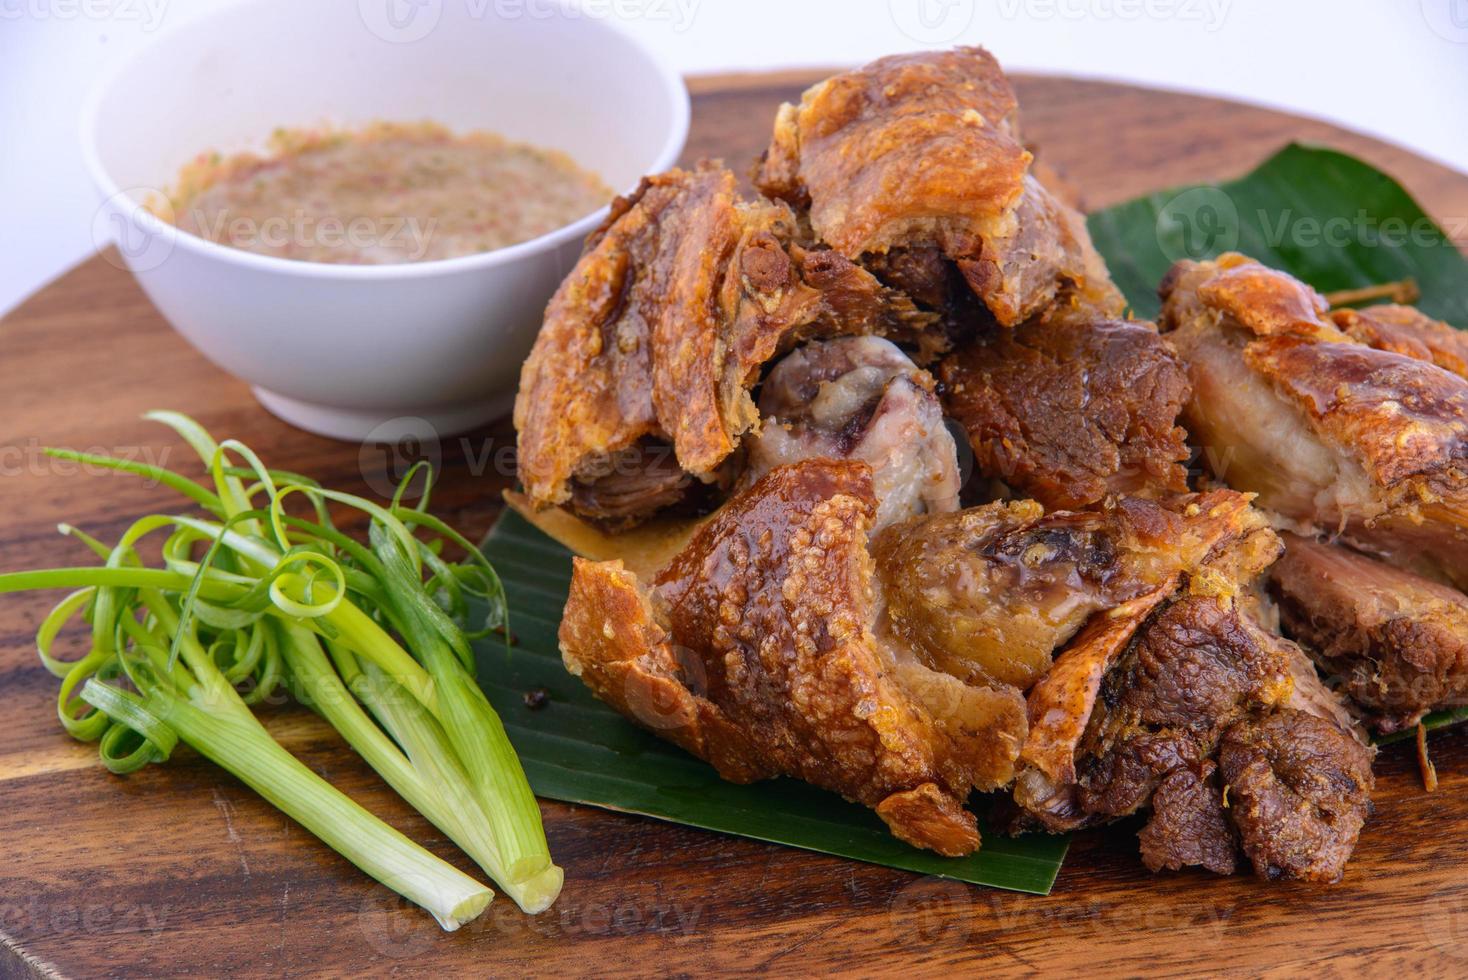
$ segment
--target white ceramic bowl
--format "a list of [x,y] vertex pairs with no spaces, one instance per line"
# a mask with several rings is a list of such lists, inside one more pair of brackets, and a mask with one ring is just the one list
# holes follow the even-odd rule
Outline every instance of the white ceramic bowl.
[[329,436],[358,440],[372,433],[444,435],[488,421],[507,410],[548,299],[606,209],[523,244],[466,257],[397,265],[355,266],[303,262],[245,252],[178,231],[146,210],[143,203],[175,182],[180,167],[205,150],[261,149],[274,128],[431,120],[458,130],[482,129],[565,152],[619,191],[675,163],[687,137],[688,97],[681,78],[606,21],[554,7],[542,0],[511,4],[427,0],[250,0],[170,29],[99,85],[83,114],[82,135],[87,164],[104,200],[95,229],[101,245],[110,238],[164,317],[211,360],[250,383],[266,408],[295,425]]

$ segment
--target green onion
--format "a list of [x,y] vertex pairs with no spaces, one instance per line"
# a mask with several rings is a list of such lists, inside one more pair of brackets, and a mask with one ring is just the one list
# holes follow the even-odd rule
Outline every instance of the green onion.
[[[483,911],[494,893],[389,827],[325,782],[277,743],[249,708],[283,685],[331,724],[392,788],[465,851],[520,907],[531,914],[546,909],[560,892],[562,873],[549,856],[539,810],[502,724],[474,680],[469,637],[509,630],[500,580],[475,546],[426,511],[427,487],[417,509],[401,506],[402,492],[419,471],[410,472],[387,507],[266,466],[246,445],[217,441],[196,422],[174,412],[147,416],[169,426],[193,448],[206,467],[212,486],[164,469],[98,455],[49,450],[52,455],[143,476],[177,492],[206,514],[150,515],[135,522],[111,546],[65,524],[59,530],[87,546],[103,564],[0,575],[0,593],[37,589],[71,589],[37,627],[37,649],[44,666],[59,679],[57,716],[73,738],[97,742],[103,765],[120,775],[168,759],[181,741],[233,774],[374,878],[431,912],[447,930]],[[78,616],[90,625],[90,647],[73,661],[56,654],[58,636]],[[367,545],[341,532],[331,520],[331,503],[369,517]],[[161,567],[145,567],[137,546],[149,536],[161,536]],[[286,513],[285,502],[296,496],[310,505],[307,517]],[[462,563],[441,557],[448,546],[467,553]]]

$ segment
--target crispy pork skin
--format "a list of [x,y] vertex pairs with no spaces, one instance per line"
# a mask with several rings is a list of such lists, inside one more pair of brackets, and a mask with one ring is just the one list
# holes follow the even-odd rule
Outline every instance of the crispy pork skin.
[[1235,488],[1259,493],[1258,504],[1303,527],[1343,535],[1355,545],[1434,578],[1468,587],[1468,381],[1430,362],[1356,343],[1327,318],[1324,299],[1299,281],[1234,253],[1210,263],[1180,262],[1164,280],[1162,324],[1187,363],[1194,391],[1184,411],[1185,424],[1217,477]]
[[742,784],[778,774],[776,765],[757,749],[755,733],[746,731],[708,695],[706,675],[702,662],[676,643],[664,619],[656,614],[646,591],[620,560],[597,562],[575,558],[572,586],[558,634],[566,668],[622,714],[714,765],[725,779]]
[[[1086,303],[1119,313],[1123,304],[1090,240],[1082,216],[1050,194],[1031,171],[1032,156],[1018,139],[1015,95],[996,61],[984,49],[974,47],[883,58],[859,69],[834,76],[806,90],[799,105],[783,105],[754,182],[765,193],[806,211],[816,236],[852,260],[909,249],[925,261],[935,251],[951,262],[998,322],[1012,326],[1041,311],[1063,295],[1081,297]],[[923,268],[883,262],[883,266],[912,283]],[[929,270],[922,278],[931,285],[940,279]]]
[[781,242],[794,232],[794,217],[787,208],[738,202],[733,174],[716,166],[646,177],[633,196],[616,200],[604,225],[589,238],[585,253],[551,300],[536,344],[523,369],[514,415],[519,438],[519,472],[528,496],[538,505],[563,503],[572,496],[571,480],[597,474],[611,456],[651,437],[672,445],[681,468],[698,478],[710,478],[758,416],[745,389],[747,376],[774,353],[784,335],[818,316],[820,295],[802,282]]
[[[779,200],[741,199],[732,172],[712,163],[647,177],[633,194],[618,200],[547,307],[543,328],[523,369],[515,409],[520,480],[533,507],[563,506],[612,528],[625,528],[690,497],[699,483],[728,487],[738,467],[741,441],[761,420],[750,393],[767,363],[810,338],[876,334],[903,344],[927,365],[979,322],[1014,325],[1053,307],[1119,313],[1123,303],[1090,242],[1081,215],[1049,193],[1030,170],[1031,158],[1013,130],[1014,96],[993,58],[978,48],[885,59],[812,88],[798,107],[783,107],[757,184]],[[663,465],[641,473],[634,465],[648,445],[670,447],[682,476]]]
[[1025,730],[1025,702],[1015,689],[966,684],[928,668],[899,645],[875,637],[876,597],[867,539],[877,508],[870,467],[861,462],[818,459],[777,468],[726,504],[652,583],[641,583],[617,562],[577,562],[560,634],[564,663],[603,699],[631,718],[714,764],[726,778],[743,782],[778,774],[795,776],[871,806],[900,839],[949,855],[969,853],[980,845],[975,819],[964,807],[971,789],[990,790],[1008,784]]
[[978,470],[1052,509],[1073,509],[1096,504],[1109,494],[1164,495],[1186,491],[1187,434],[1176,422],[1190,389],[1185,366],[1152,325],[1073,312],[1033,320],[1010,330],[994,330],[945,359],[938,368],[945,408],[966,430]]
[[860,459],[871,465],[878,506],[873,532],[894,522],[925,513],[947,513],[958,509],[960,488],[956,445],[945,425],[931,378],[890,341],[869,335],[812,342],[797,349],[776,364],[762,385],[759,405],[763,420],[759,434],[749,439],[744,480],[752,482],[778,466],[813,457]]
[[1313,653],[1323,671],[1337,679],[1351,699],[1368,711],[1377,730],[1390,733],[1412,725],[1428,711],[1463,705],[1468,697],[1468,595],[1345,548],[1288,534],[1286,555],[1269,572],[1283,627]]
[[[535,506],[566,504],[583,516],[625,527],[678,500],[694,481],[718,482],[744,434],[757,427],[759,416],[749,392],[765,364],[807,337],[880,332],[919,346],[938,315],[919,310],[912,301],[838,253],[799,245],[796,215],[784,204],[739,199],[732,173],[714,164],[647,177],[630,197],[620,198],[552,299],[535,346],[523,367],[515,409],[520,479]],[[684,478],[644,449],[650,445],[668,447]]]
[[1344,309],[1333,312],[1331,318],[1335,325],[1355,341],[1377,349],[1393,352],[1431,363],[1462,377],[1468,378],[1468,333],[1429,317],[1413,307],[1388,304],[1369,307],[1360,310]]

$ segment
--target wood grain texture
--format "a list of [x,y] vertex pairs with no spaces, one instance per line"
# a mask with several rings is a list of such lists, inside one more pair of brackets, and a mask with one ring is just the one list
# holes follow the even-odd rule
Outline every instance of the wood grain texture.
[[[986,890],[582,807],[544,803],[551,848],[568,873],[565,892],[550,913],[529,919],[501,898],[481,920],[446,936],[229,777],[190,756],[121,780],[97,767],[94,748],[69,741],[54,718],[55,681],[36,662],[31,633],[47,597],[0,599],[0,698],[6,729],[0,754],[0,975],[334,974],[642,975],[744,970],[1023,974],[1050,969],[1089,973],[1468,973],[1468,880],[1458,834],[1468,832],[1468,732],[1433,738],[1442,787],[1425,795],[1406,746],[1383,753],[1376,808],[1344,883],[1329,890],[1187,874],[1150,876],[1140,867],[1131,825],[1079,836],[1053,895],[1042,899]],[[39,446],[59,444],[185,461],[185,449],[136,417],[150,407],[175,407],[258,448],[273,463],[347,488],[370,489],[388,466],[380,449],[331,442],[288,428],[256,406],[245,387],[210,365],[169,330],[126,272],[99,257],[50,284],[0,324],[0,571],[85,558],[53,532],[63,518],[107,538],[170,496],[126,477],[74,473],[39,456]],[[1399,177],[1434,216],[1450,225],[1468,213],[1468,179],[1403,151],[1323,124],[1214,100],[1074,80],[1019,78],[1027,138],[1098,207],[1174,183],[1239,175],[1291,138],[1347,149]],[[773,108],[810,77],[697,79],[688,157],[721,156],[742,171],[762,147]],[[454,848],[402,803],[314,717],[285,705],[271,712],[271,728],[314,769],[433,850],[462,863]],[[445,474],[435,508],[469,532],[482,535],[495,515],[512,433],[505,421],[443,447]]]

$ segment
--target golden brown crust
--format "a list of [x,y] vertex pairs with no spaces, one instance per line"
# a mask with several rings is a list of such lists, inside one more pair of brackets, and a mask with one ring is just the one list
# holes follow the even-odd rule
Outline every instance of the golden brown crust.
[[1190,391],[1186,370],[1174,351],[1150,324],[1071,315],[1034,320],[966,347],[942,361],[938,369],[946,409],[965,428],[980,473],[1002,480],[1021,496],[1032,497],[1051,509],[1073,509],[1097,503],[1109,494],[1162,495],[1186,491],[1187,434],[1176,422]]
[[646,594],[639,588],[636,576],[624,569],[620,561],[593,562],[579,558],[573,559],[573,581],[558,633],[565,666],[601,698],[638,723],[712,763],[726,780],[744,783],[776,774],[764,765],[742,729],[730,722],[719,708],[699,693],[701,667],[680,655],[667,630],[655,619]]
[[[577,562],[561,632],[563,658],[598,695],[632,718],[712,762],[729,778],[744,780],[777,773],[795,776],[873,807],[901,839],[949,855],[968,853],[979,845],[975,819],[962,808],[970,790],[1007,784],[1024,735],[1024,704],[1017,692],[963,687],[953,678],[935,674],[872,635],[875,612],[866,536],[876,510],[870,468],[862,463],[817,459],[775,469],[720,509],[657,577],[650,596],[618,562]],[[648,701],[661,707],[649,716]]]
[[707,481],[758,417],[746,391],[759,365],[773,355],[788,332],[815,319],[820,310],[820,295],[802,282],[782,244],[794,231],[794,217],[784,205],[738,203],[733,173],[707,163],[692,171],[677,170],[644,179],[635,194],[616,202],[605,224],[588,239],[586,252],[552,298],[537,342],[523,369],[515,408],[520,475],[529,497],[538,507],[568,500],[572,478],[596,473],[614,455],[649,437],[672,445],[681,468]]
[[[535,504],[563,503],[570,496],[569,481],[590,461],[600,460],[650,435],[683,441],[689,459],[705,457],[717,449],[700,443],[721,420],[693,418],[692,406],[678,416],[659,419],[653,383],[656,338],[677,326],[688,336],[682,343],[689,352],[713,347],[715,292],[711,259],[729,254],[736,240],[733,175],[708,168],[692,172],[674,171],[645,179],[631,196],[617,199],[604,225],[588,239],[586,252],[551,300],[535,347],[523,367],[513,420],[519,434],[518,473]],[[671,324],[659,329],[675,279],[703,316],[701,322]],[[678,431],[679,418],[693,428]]]
[[980,839],[976,824],[957,799],[934,783],[929,782],[912,789],[892,793],[875,806],[875,810],[898,838],[918,847],[930,848],[945,856],[956,857],[971,853],[979,847]]
[[1066,294],[1065,306],[1074,303],[1101,315],[1119,316],[1126,304],[1112,283],[1103,261],[1095,250],[1081,214],[1054,197],[1036,178],[1028,174],[1023,180],[1023,192],[1010,221],[990,226],[976,259],[952,253],[961,274],[998,323],[1010,327],[1040,313]]
[[[942,344],[935,313],[918,309],[912,300],[837,252],[796,243],[796,218],[785,203],[739,201],[732,173],[710,163],[691,171],[676,170],[645,179],[635,194],[619,200],[547,307],[544,325],[523,370],[514,415],[519,437],[519,473],[529,499],[538,507],[567,503],[578,515],[630,527],[687,496],[694,478],[710,484],[724,479],[723,465],[760,417],[748,393],[764,364],[807,338],[876,333],[913,345],[931,359]],[[672,460],[661,460],[648,449],[671,449]]]
[[986,679],[1027,690],[1051,669],[1053,652],[1078,632],[1092,614],[1138,598],[1208,561],[1220,544],[1256,528],[1260,519],[1243,495],[1226,490],[1178,498],[1164,505],[1137,498],[1115,498],[1097,511],[1046,513],[1036,501],[996,503],[947,514],[927,515],[892,525],[874,538],[872,550],[887,601],[886,618],[892,631],[929,665],[968,681]]
[[1375,314],[1372,319],[1350,310],[1326,320],[1327,306],[1320,294],[1289,275],[1230,252],[1213,263],[1179,263],[1164,284],[1166,323],[1181,328],[1200,313],[1218,317],[1221,327],[1245,330],[1252,338],[1243,347],[1244,361],[1303,411],[1313,429],[1357,457],[1377,485],[1388,490],[1407,480],[1462,484],[1468,476],[1468,382],[1435,367],[1432,362],[1353,342],[1336,324],[1364,331],[1370,323],[1419,321],[1396,312]]
[[1308,530],[1343,534],[1356,546],[1427,575],[1468,589],[1468,380],[1427,361],[1357,343],[1336,327],[1360,325],[1351,315],[1322,320],[1323,300],[1302,283],[1235,253],[1213,262],[1177,264],[1164,281],[1162,323],[1188,363],[1194,394],[1183,414],[1191,434],[1205,447],[1217,475],[1239,488],[1258,492],[1260,504]]
[[1325,317],[1330,308],[1322,295],[1293,277],[1231,252],[1214,263],[1214,272],[1197,285],[1197,296],[1204,305],[1234,319],[1239,324],[1259,337],[1290,335],[1332,341],[1346,339]]
[[948,254],[975,254],[992,221],[1017,205],[1031,157],[1014,130],[1015,95],[994,58],[981,48],[960,48],[949,51],[893,56],[822,81],[806,91],[799,106],[780,110],[771,147],[755,180],[762,191],[800,204],[808,200],[812,226],[821,239],[850,258],[899,245],[919,228],[944,241]]
[[754,178],[759,189],[809,212],[811,227],[824,242],[851,259],[896,249],[933,247],[957,264],[964,278],[1000,324],[1013,325],[1047,307],[1062,289],[1072,289],[1114,315],[1123,305],[1090,241],[1081,216],[1053,196],[1030,172],[1032,157],[1017,137],[1014,94],[995,59],[980,47],[882,58],[858,70],[834,76],[806,90],[799,106],[784,105],[777,116],[772,141]]
[[1468,378],[1468,333],[1432,318],[1413,307],[1387,304],[1374,306],[1359,310],[1347,309],[1334,311],[1331,317],[1336,326],[1356,341],[1377,349],[1389,351],[1431,363],[1462,377]]
[[1051,782],[1060,784],[1076,782],[1075,753],[1090,721],[1102,681],[1150,613],[1177,589],[1178,579],[1176,575],[1151,592],[1096,615],[1057,658],[1051,670],[1032,688],[1027,697],[1030,731],[1020,757],[1021,764],[1039,771]]
[[1272,380],[1278,390],[1304,411],[1314,429],[1341,446],[1350,447],[1377,485],[1390,491],[1405,481],[1420,481],[1425,487],[1440,482],[1462,489],[1468,482],[1468,382],[1415,359],[1354,344],[1317,343],[1294,337],[1266,337],[1248,344],[1243,354],[1247,365]]

